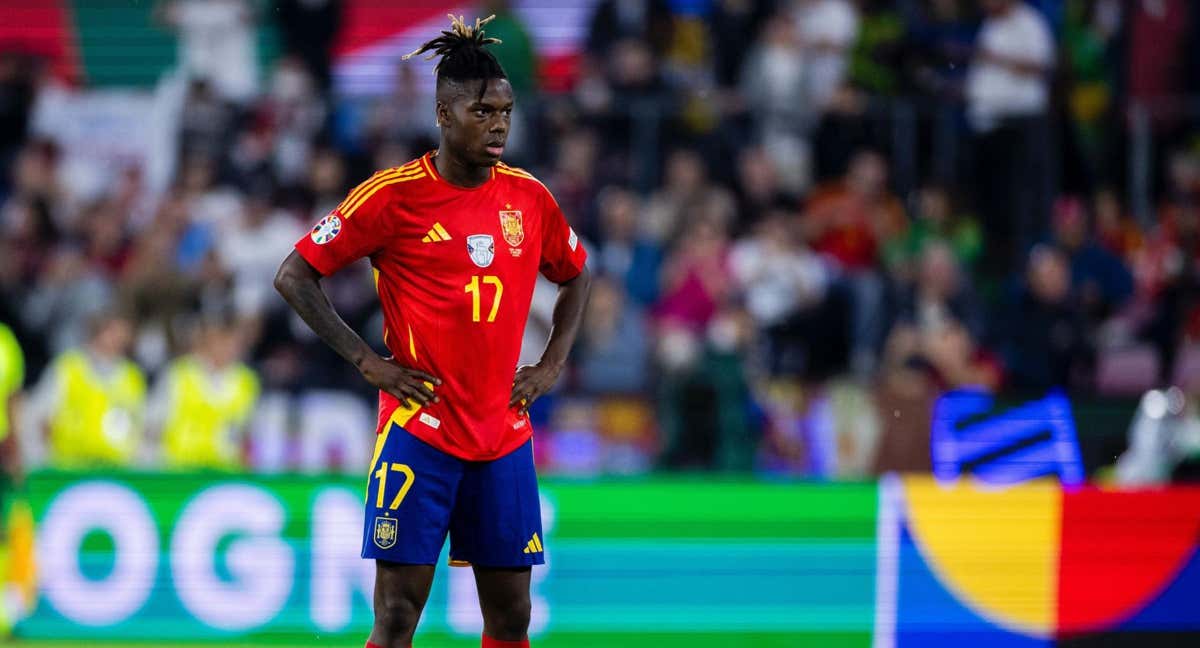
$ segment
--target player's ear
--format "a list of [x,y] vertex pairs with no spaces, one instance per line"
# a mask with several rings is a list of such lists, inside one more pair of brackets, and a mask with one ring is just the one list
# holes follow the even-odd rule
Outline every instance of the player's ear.
[[440,128],[450,124],[450,110],[448,105],[442,101],[437,100],[435,110],[436,126]]

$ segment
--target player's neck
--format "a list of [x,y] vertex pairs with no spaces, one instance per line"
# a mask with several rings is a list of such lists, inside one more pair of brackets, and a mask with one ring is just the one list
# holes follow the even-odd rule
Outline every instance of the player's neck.
[[490,179],[492,170],[488,167],[483,167],[469,164],[450,154],[444,152],[444,148],[440,147],[433,156],[433,162],[439,175],[451,184],[466,188],[472,188],[480,186]]

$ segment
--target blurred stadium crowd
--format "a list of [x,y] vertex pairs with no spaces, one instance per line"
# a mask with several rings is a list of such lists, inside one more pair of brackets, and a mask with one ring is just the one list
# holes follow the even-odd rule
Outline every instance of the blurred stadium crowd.
[[[1200,128],[1200,47],[1200,9],[1185,0],[777,0],[602,0],[586,11],[586,42],[569,66],[551,69],[539,60],[525,24],[502,0],[478,8],[498,16],[488,29],[519,98],[508,158],[547,183],[590,248],[597,281],[577,351],[559,389],[536,407],[540,461],[550,470],[585,473],[700,467],[855,478],[890,470],[928,470],[931,404],[945,390],[968,387],[1007,393],[1137,394],[1156,386],[1200,390]],[[360,465],[374,421],[366,384],[290,314],[270,286],[274,270],[298,238],[373,170],[402,163],[437,145],[427,64],[397,64],[382,95],[342,94],[330,69],[341,2],[176,0],[157,6],[159,27],[177,34],[179,63],[167,189],[151,191],[150,169],[114,163],[101,190],[80,190],[97,171],[76,165],[55,137],[65,127],[59,101],[77,89],[49,61],[9,47],[0,56],[0,318],[16,336],[0,346],[24,357],[24,396],[12,416],[28,460],[65,468],[104,465],[270,470]],[[380,348],[381,321],[366,264],[325,282],[345,320]],[[523,356],[536,359],[549,326],[553,286],[536,295]],[[277,24],[282,54],[260,70],[252,32],[270,20]],[[23,383],[11,359],[0,385],[15,393]],[[1194,407],[1172,390],[1171,411],[1195,418]]]

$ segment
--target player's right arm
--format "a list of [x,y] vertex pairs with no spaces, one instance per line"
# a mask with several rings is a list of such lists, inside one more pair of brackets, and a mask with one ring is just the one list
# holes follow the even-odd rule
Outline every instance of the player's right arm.
[[274,284],[279,293],[321,339],[345,359],[353,364],[370,384],[394,396],[401,401],[424,405],[438,400],[427,382],[435,386],[441,384],[440,380],[421,371],[403,366],[379,356],[337,313],[321,286],[320,279],[334,273],[353,262],[380,252],[392,237],[391,225],[394,221],[389,187],[412,178],[411,174],[400,168],[377,173],[350,193],[345,201],[318,223],[311,233],[301,238],[277,271]]
[[410,401],[422,405],[437,401],[437,397],[424,383],[440,384],[440,380],[421,371],[401,366],[378,355],[338,314],[320,284],[321,273],[294,250],[281,264],[274,281],[275,288],[318,336],[341,356],[354,365],[368,382],[383,391],[390,393],[402,402]]

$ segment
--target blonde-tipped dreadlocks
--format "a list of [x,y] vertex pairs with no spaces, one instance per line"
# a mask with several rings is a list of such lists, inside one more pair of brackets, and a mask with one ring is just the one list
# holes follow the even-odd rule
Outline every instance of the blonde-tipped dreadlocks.
[[418,49],[402,57],[405,60],[426,52],[432,52],[425,60],[441,57],[434,70],[440,81],[444,79],[456,81],[483,80],[507,77],[500,65],[491,53],[484,49],[487,45],[501,43],[499,39],[484,36],[483,27],[496,17],[493,15],[483,19],[476,18],[473,26],[467,24],[462,16],[457,17],[450,14],[451,28],[441,32],[441,35],[425,43]]

